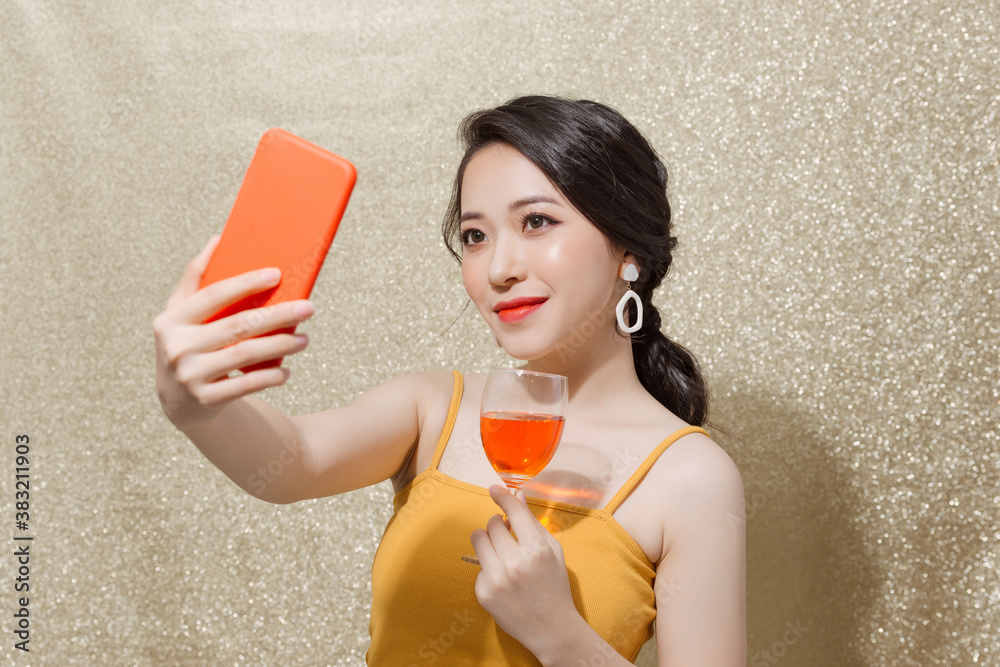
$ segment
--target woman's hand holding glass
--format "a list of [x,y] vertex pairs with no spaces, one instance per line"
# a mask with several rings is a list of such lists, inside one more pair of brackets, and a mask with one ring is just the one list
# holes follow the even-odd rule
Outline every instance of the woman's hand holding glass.
[[526,505],[515,497],[500,484],[490,486],[490,495],[507,516],[511,531],[498,514],[489,519],[486,529],[474,530],[471,539],[482,568],[475,579],[475,593],[480,603],[491,615],[500,627],[536,655],[545,648],[542,643],[557,639],[540,630],[546,628],[570,629],[581,618],[572,597],[568,572],[560,543],[537,519]]
[[571,628],[580,618],[572,597],[568,573],[561,545],[522,501],[515,497],[525,483],[542,470],[552,458],[560,441],[567,411],[568,391],[567,377],[512,369],[493,369],[487,381],[481,407],[481,432],[486,456],[507,486],[494,485],[489,488],[491,497],[504,514],[491,517],[485,528],[473,531],[471,541],[478,559],[481,568],[474,583],[477,599],[502,629],[520,642],[535,655],[551,650],[544,643],[556,640],[555,635],[539,631],[544,628]]

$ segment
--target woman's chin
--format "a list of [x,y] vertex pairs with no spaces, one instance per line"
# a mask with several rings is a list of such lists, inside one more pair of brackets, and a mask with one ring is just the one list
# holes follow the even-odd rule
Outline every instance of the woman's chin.
[[560,359],[561,356],[558,351],[551,346],[547,347],[537,345],[521,345],[509,343],[502,343],[505,352],[511,357],[516,360],[526,362],[534,361],[547,358]]
[[508,356],[520,361],[530,361],[539,358],[542,353],[534,346],[527,346],[514,343],[505,342],[501,340],[501,345]]

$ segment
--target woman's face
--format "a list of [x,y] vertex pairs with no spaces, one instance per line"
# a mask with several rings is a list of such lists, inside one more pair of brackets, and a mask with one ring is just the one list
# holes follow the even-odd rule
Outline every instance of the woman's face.
[[462,272],[466,290],[506,351],[514,358],[531,361],[554,353],[564,356],[583,352],[595,335],[613,335],[614,308],[625,286],[617,276],[623,260],[632,256],[611,251],[604,235],[566,200],[538,167],[507,144],[491,144],[477,152],[467,164],[462,183],[460,235],[463,249]]

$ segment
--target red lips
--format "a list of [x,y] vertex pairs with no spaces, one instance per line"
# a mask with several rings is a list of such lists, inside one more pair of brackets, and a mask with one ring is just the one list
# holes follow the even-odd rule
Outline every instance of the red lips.
[[520,297],[507,301],[501,301],[494,306],[494,311],[498,312],[502,310],[511,309],[543,302],[548,299],[544,297]]
[[505,323],[515,323],[523,320],[539,309],[548,298],[538,297],[520,297],[507,301],[500,302],[493,308],[497,313],[500,320]]

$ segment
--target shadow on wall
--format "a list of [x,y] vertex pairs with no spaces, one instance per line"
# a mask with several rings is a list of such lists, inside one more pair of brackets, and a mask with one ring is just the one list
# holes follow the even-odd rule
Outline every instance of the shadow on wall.
[[[857,522],[862,500],[852,481],[855,474],[827,454],[832,445],[810,431],[811,420],[765,396],[715,396],[711,412],[715,421],[734,436],[713,432],[713,439],[728,452],[741,470],[746,497],[748,666],[758,667],[806,665],[840,667],[865,664],[860,649],[859,622],[873,605],[882,578],[865,554],[863,535]],[[646,645],[635,663],[640,667],[656,666],[655,638]],[[733,522],[743,521],[744,517],[732,517]]]

